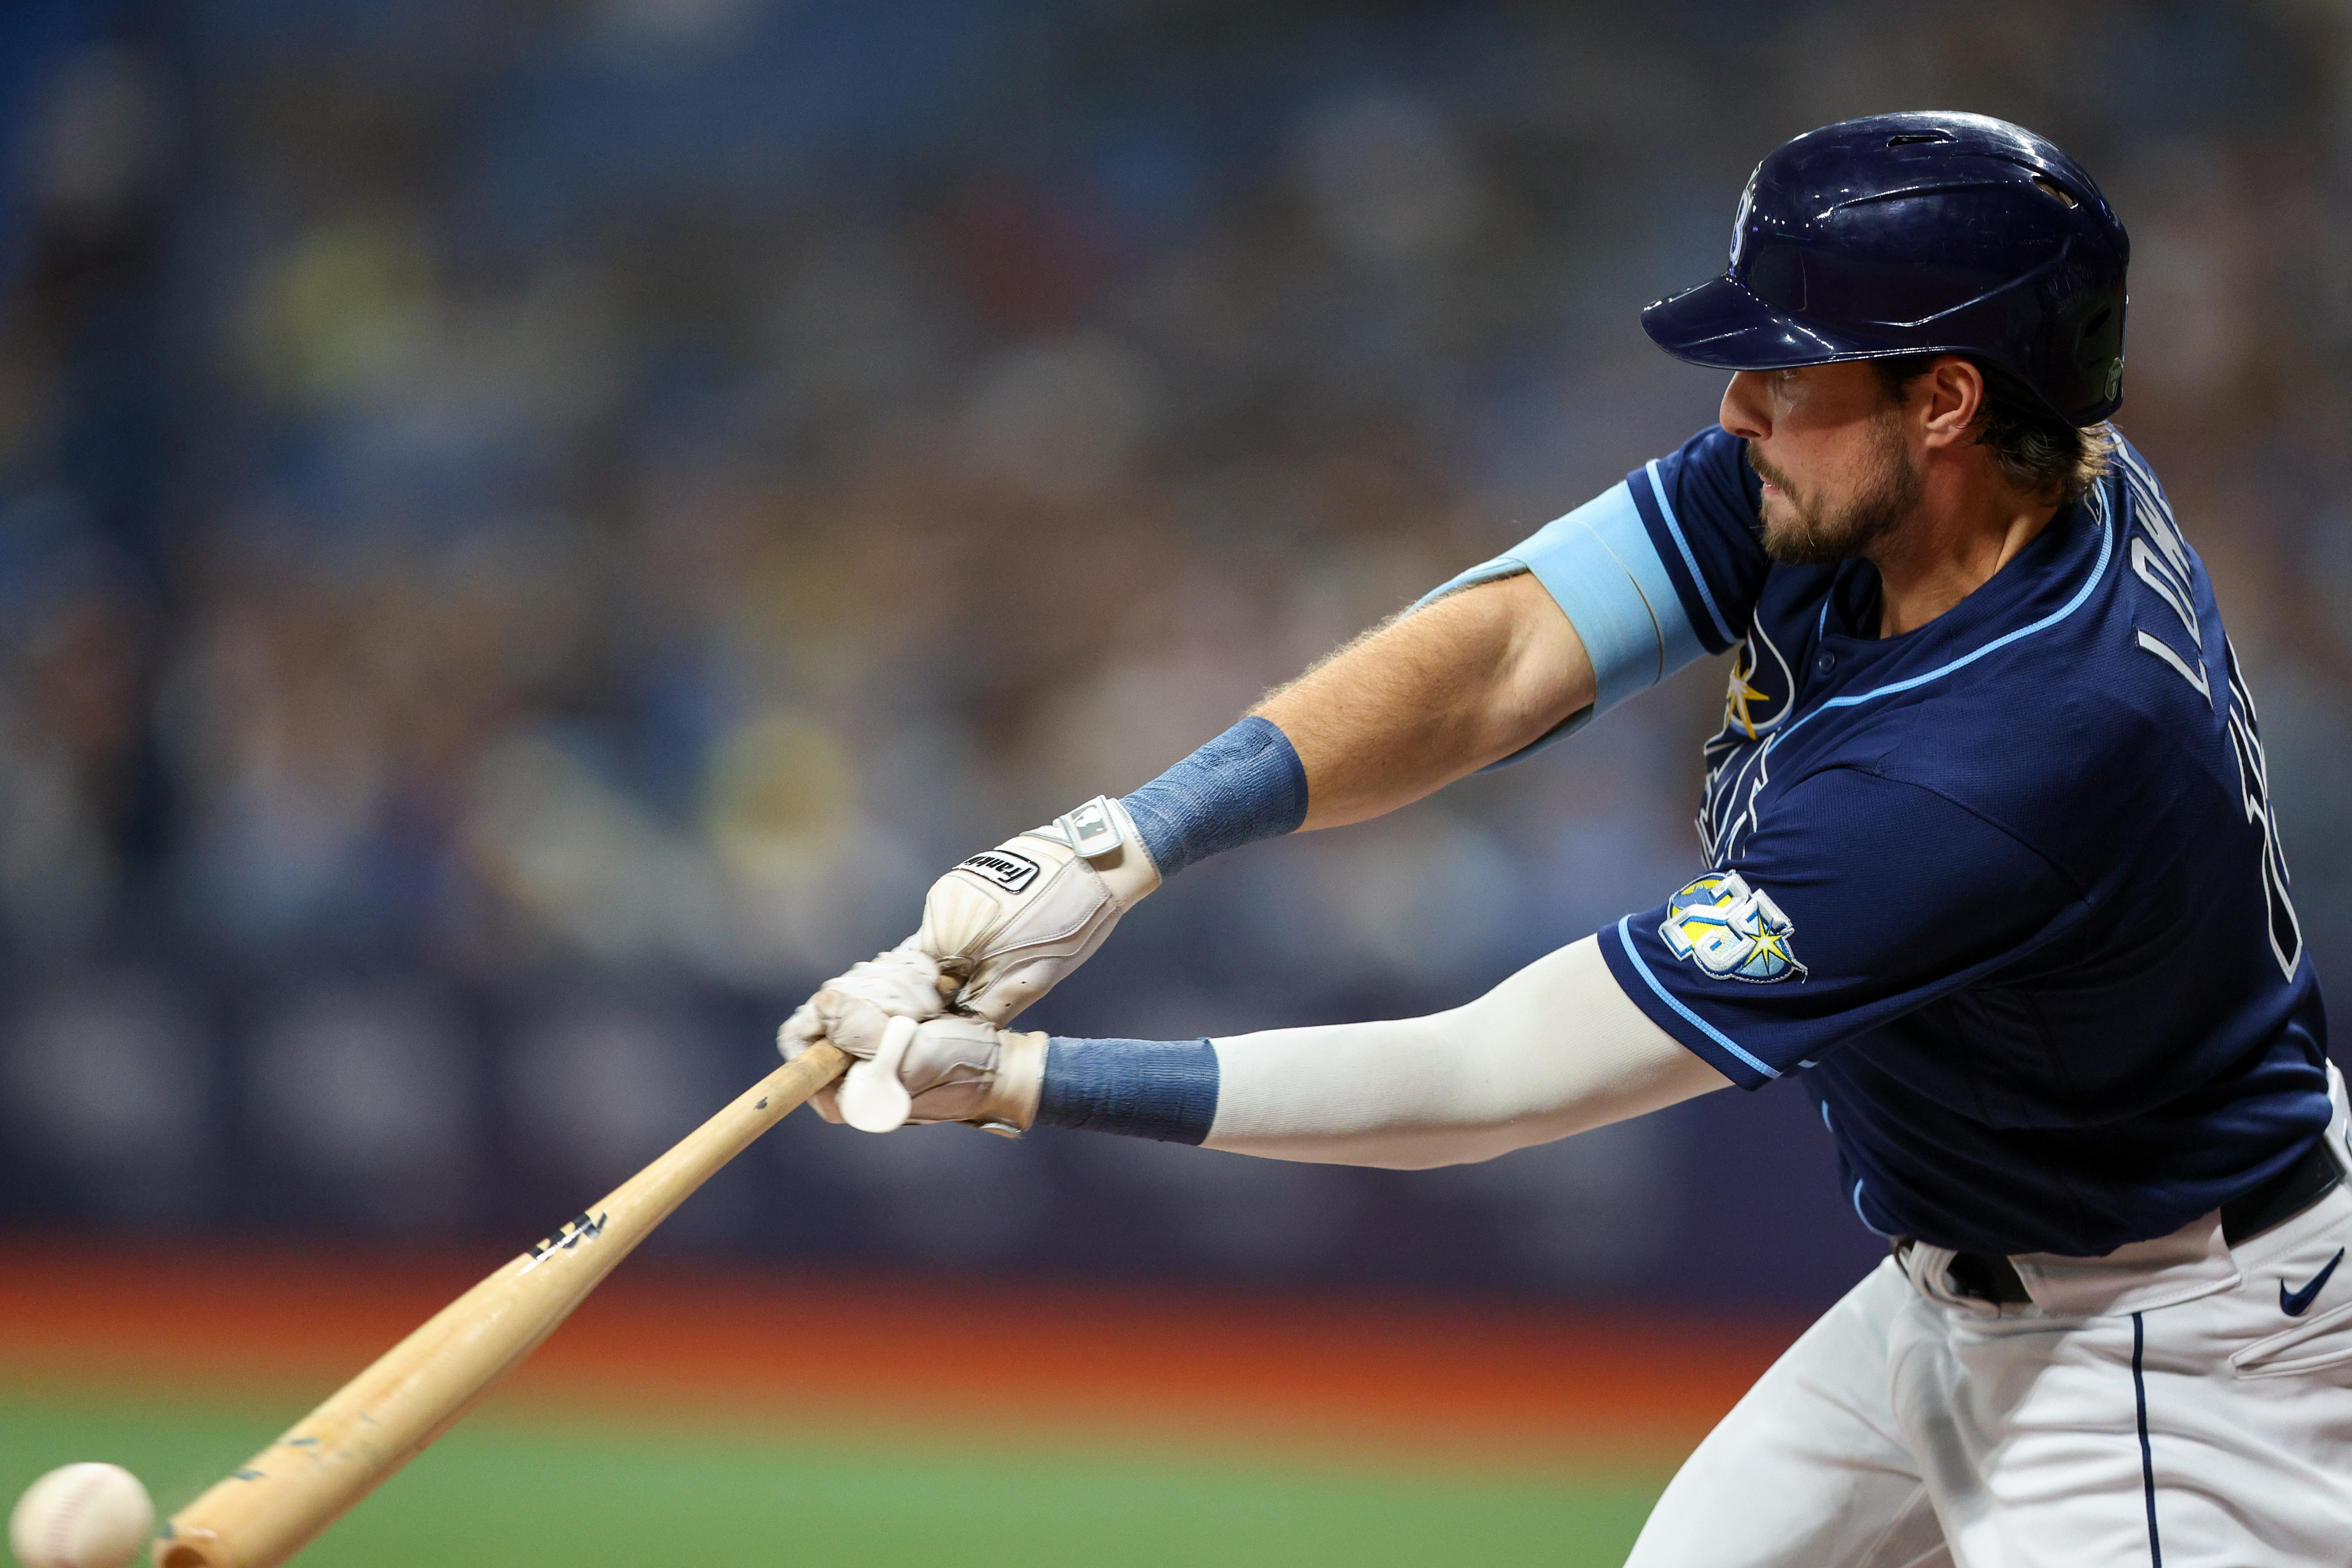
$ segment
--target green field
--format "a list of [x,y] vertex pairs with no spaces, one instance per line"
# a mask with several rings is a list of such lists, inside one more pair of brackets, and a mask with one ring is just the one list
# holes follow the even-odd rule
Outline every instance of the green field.
[[[825,1568],[1089,1564],[1293,1568],[1451,1563],[1576,1567],[1622,1563],[1655,1489],[1619,1480],[1507,1479],[1166,1454],[1069,1454],[923,1444],[822,1446],[677,1427],[633,1433],[625,1423],[492,1420],[462,1426],[329,1533],[300,1560],[313,1568],[487,1564],[625,1565],[787,1563]],[[38,1473],[69,1460],[106,1458],[145,1479],[163,1510],[184,1502],[273,1437],[282,1418],[195,1404],[142,1405],[20,1394],[0,1398],[0,1497],[12,1498]]]

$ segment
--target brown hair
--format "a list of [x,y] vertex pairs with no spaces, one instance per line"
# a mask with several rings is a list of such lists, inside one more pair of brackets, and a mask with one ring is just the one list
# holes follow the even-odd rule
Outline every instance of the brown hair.
[[[1985,384],[1984,402],[1975,423],[1978,444],[1986,447],[2005,477],[2020,489],[2062,505],[2077,501],[2109,469],[2116,439],[2110,426],[2078,427],[2058,416],[2016,375],[1975,355],[1964,355],[1979,371]],[[1941,355],[1927,352],[1870,361],[1888,398],[1896,398]]]

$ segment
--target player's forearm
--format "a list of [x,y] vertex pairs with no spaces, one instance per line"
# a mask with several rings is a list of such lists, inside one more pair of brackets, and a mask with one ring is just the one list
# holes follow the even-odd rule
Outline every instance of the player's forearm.
[[1596,677],[1577,631],[1537,578],[1524,574],[1460,590],[1375,630],[1270,696],[1246,720],[1125,800],[1163,877],[1222,849],[1280,834],[1361,821],[1403,805],[1537,741],[1594,700]]
[[[1097,948],[1123,913],[1169,878],[1205,857],[1308,826],[1335,826],[1389,811],[1535,742],[1592,702],[1597,681],[1580,637],[1552,597],[1532,575],[1461,587],[1351,646],[1146,784],[1117,802],[1104,796],[959,864],[931,887],[919,930],[901,946],[931,960],[958,1008],[1001,1025],[1041,995]],[[909,995],[885,976],[875,1004],[919,1019],[934,1016],[947,1000],[926,988]],[[817,1013],[804,1004],[780,1030],[779,1046],[789,1057],[817,1037]],[[856,993],[863,984],[853,971],[831,984]]]
[[1542,959],[1466,1006],[1417,1019],[1279,1030],[1191,1043],[1122,1044],[1056,1040],[1049,1053],[1036,1120],[1288,1160],[1412,1168],[1475,1162],[1643,1113],[1725,1085],[1725,1079],[1653,1025],[1618,989],[1591,938]]
[[1381,627],[1270,696],[1255,711],[1282,730],[1300,759],[1307,783],[1306,829],[1339,826],[1382,815],[1531,744],[1595,701],[1593,666],[1575,628],[1535,576],[1523,574],[1461,590]]

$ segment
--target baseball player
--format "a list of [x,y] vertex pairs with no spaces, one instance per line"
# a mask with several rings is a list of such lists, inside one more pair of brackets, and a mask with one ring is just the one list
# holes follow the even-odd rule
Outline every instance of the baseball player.
[[[1680,359],[1732,372],[1717,425],[1331,657],[1158,779],[968,859],[933,887],[915,936],[829,984],[783,1026],[787,1055],[823,1036],[860,1057],[827,1112],[876,1131],[909,1120],[1084,1128],[1293,1160],[1414,1167],[1481,1160],[1718,1089],[1798,1075],[1822,1107],[1856,1219],[1889,1238],[1891,1257],[1796,1342],[1696,1452],[1663,1496],[1631,1559],[1642,1568],[2331,1564],[2352,1557],[2352,1219],[2347,1111],[2269,802],[2255,712],[2201,566],[2148,463],[2105,423],[2121,403],[2126,234],[2084,169],[2045,139],[1982,116],[1929,111],[1852,120],[1798,137],[1761,163],[1739,200],[1727,272],[1643,311],[1651,338]],[[1364,820],[1565,735],[1689,661],[1737,652],[1697,821],[1708,871],[1449,1013],[1179,1042],[1050,1038],[1002,1026],[1097,948],[1122,911],[1194,860],[1270,836]]]

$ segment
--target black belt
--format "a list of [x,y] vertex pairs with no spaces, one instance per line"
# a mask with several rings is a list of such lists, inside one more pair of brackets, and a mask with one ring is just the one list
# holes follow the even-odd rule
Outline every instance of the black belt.
[[[2336,1186],[2344,1173],[2321,1138],[2285,1170],[2222,1205],[2220,1210],[2224,1244],[2234,1247],[2304,1211]],[[2022,1305],[2032,1300],[2010,1258],[2000,1255],[1963,1252],[1952,1256],[1948,1278],[1958,1294],[2001,1304]],[[1902,1237],[1895,1244],[1898,1256],[1908,1251],[1913,1238]]]

